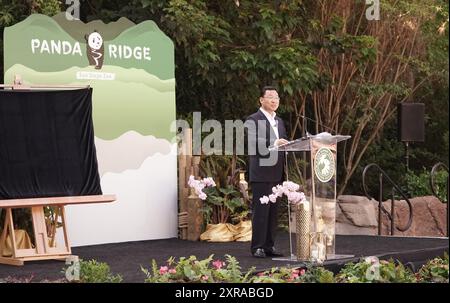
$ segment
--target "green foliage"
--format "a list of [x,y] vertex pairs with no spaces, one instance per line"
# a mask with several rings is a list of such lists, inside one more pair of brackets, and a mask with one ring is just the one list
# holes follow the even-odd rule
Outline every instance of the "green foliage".
[[152,267],[151,271],[141,267],[141,269],[146,276],[145,282],[156,283],[166,283],[170,282],[179,283],[207,283],[228,282],[235,283],[239,282],[243,283],[247,282],[253,269],[244,274],[241,270],[239,263],[235,258],[229,255],[226,255],[226,261],[217,260],[212,263],[214,254],[209,256],[209,257],[203,260],[198,260],[196,256],[191,256],[188,258],[182,257],[177,261],[172,257],[168,259],[166,266],[162,266],[158,268],[156,261],[152,259]]
[[205,188],[204,191],[207,195],[203,208],[201,210],[204,214],[204,220],[205,224],[230,223],[236,223],[247,218],[249,211],[248,204],[244,200],[241,193],[238,189],[239,175],[242,171],[239,167],[245,167],[245,163],[240,157],[234,156],[202,156],[200,164],[200,171],[203,176],[213,176],[216,183],[216,187]]
[[52,16],[60,12],[61,10],[61,1],[57,0],[34,0],[33,3],[34,1],[32,8],[32,13],[38,13],[50,16]]
[[[95,260],[84,261],[80,259],[79,263],[80,269],[79,274],[80,272],[80,278],[79,282],[84,283],[121,283],[123,279],[120,275],[113,275],[108,264],[104,262],[99,262]],[[62,271],[66,273],[66,268]]]
[[388,261],[384,260],[380,260],[379,262],[373,262],[370,260],[363,260],[357,263],[347,263],[336,276],[336,281],[340,283],[412,283],[416,282],[414,274],[401,263],[397,263],[392,259]]
[[300,276],[300,282],[307,283],[335,283],[335,278],[333,272],[330,271],[321,266],[314,266],[310,264],[306,267],[306,270],[304,274]]
[[331,272],[320,266],[313,266],[310,264],[305,268],[276,267],[266,271],[258,273],[257,275],[253,276],[250,280],[251,283],[334,283],[334,274]]
[[258,273],[257,275],[252,277],[250,281],[252,283],[300,283],[300,278],[299,280],[300,274],[304,272],[299,270],[300,269],[281,267],[282,268],[275,267],[270,270]]
[[446,252],[443,258],[439,257],[431,260],[420,269],[417,275],[418,281],[426,283],[428,282],[433,283],[449,283],[449,257]]
[[239,221],[242,217],[243,212],[248,213],[248,208],[241,195],[241,193],[232,186],[230,185],[224,188],[210,187],[203,190],[207,194],[207,198],[201,211],[205,212],[205,220],[206,224],[229,223],[229,219],[233,222]]
[[[406,175],[406,181],[409,192],[412,197],[417,197],[431,195],[433,194],[431,189],[430,180],[430,172],[425,170],[424,170],[418,175],[413,172],[409,172]],[[438,196],[441,201],[447,202],[447,182],[448,174],[446,171],[440,170],[435,175],[435,189]]]

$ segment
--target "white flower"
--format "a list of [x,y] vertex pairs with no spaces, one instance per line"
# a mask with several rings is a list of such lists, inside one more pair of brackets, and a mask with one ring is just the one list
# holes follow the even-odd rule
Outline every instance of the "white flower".
[[211,177],[208,177],[203,179],[203,184],[207,187],[211,187],[216,186],[215,182],[214,181]]
[[273,195],[274,193],[277,197],[281,197],[283,194],[285,190],[283,186],[281,185],[277,185],[277,186],[272,188],[272,189]]
[[300,188],[301,187],[297,184],[293,182],[289,181],[285,181],[284,183],[283,181],[283,187],[290,191],[294,192],[299,190]]
[[193,188],[196,194],[201,200],[205,200],[208,196],[202,190],[206,187],[216,186],[215,182],[214,181],[211,177],[205,178],[201,180],[196,180],[194,176],[190,175],[188,182],[188,185],[192,188]]
[[189,177],[188,184],[190,187],[193,187],[196,181],[194,176],[192,175]]
[[269,200],[269,197],[265,196],[261,197],[260,200],[261,204],[268,204]]
[[295,192],[289,192],[287,195],[289,203],[290,202],[294,204],[298,203],[299,201],[300,203],[300,194],[301,193],[293,191]]
[[277,199],[277,195],[275,194],[271,194],[270,196],[269,194],[268,200],[269,198],[270,202],[275,203]]

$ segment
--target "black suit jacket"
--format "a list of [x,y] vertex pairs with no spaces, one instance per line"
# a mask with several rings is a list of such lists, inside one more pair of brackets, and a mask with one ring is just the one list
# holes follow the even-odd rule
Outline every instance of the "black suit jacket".
[[[247,127],[249,162],[249,178],[250,182],[279,182],[283,180],[285,153],[283,152],[268,152],[269,146],[273,146],[276,139],[277,139],[275,133],[272,128],[269,121],[260,109],[258,111],[247,118],[246,123],[251,123],[255,125],[255,127]],[[286,129],[283,120],[277,116],[276,116],[279,138],[287,139]],[[261,160],[268,160],[270,156],[277,161],[273,164],[275,165],[268,166],[260,165],[262,164]],[[264,128],[258,128],[258,121],[264,125]],[[256,154],[252,155],[252,151],[256,151]],[[262,145],[264,148],[260,148]]]

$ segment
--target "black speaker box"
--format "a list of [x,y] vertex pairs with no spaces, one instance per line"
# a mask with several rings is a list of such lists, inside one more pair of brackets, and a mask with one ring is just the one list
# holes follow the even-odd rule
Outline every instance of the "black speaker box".
[[404,142],[425,142],[425,126],[424,121],[425,109],[425,105],[422,103],[402,103],[397,104],[398,124],[398,140]]

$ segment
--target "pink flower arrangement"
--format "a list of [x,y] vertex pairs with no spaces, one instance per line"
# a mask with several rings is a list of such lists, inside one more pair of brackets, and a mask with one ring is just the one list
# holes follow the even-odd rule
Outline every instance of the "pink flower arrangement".
[[259,200],[263,204],[268,204],[270,200],[270,202],[275,203],[277,199],[286,194],[289,203],[294,204],[298,204],[307,202],[304,192],[299,192],[300,186],[293,182],[289,181],[285,181],[282,185],[278,185],[272,188],[272,193],[268,196],[264,196]]
[[160,275],[164,275],[168,273],[169,274],[176,274],[176,269],[174,268],[170,268],[167,266],[161,266],[159,270]]
[[212,263],[213,267],[216,269],[221,269],[224,265],[225,267],[225,262],[219,261],[221,260],[217,260],[213,262]]
[[168,267],[166,266],[161,266],[159,270],[159,273],[162,275],[166,274],[168,271]]
[[202,190],[206,187],[211,187],[216,186],[215,182],[214,181],[211,177],[205,178],[201,180],[196,180],[194,176],[190,175],[188,182],[188,185],[195,190],[195,192],[201,200],[206,200],[207,196]]
[[172,268],[168,270],[168,273],[171,274],[176,274],[176,269]]

